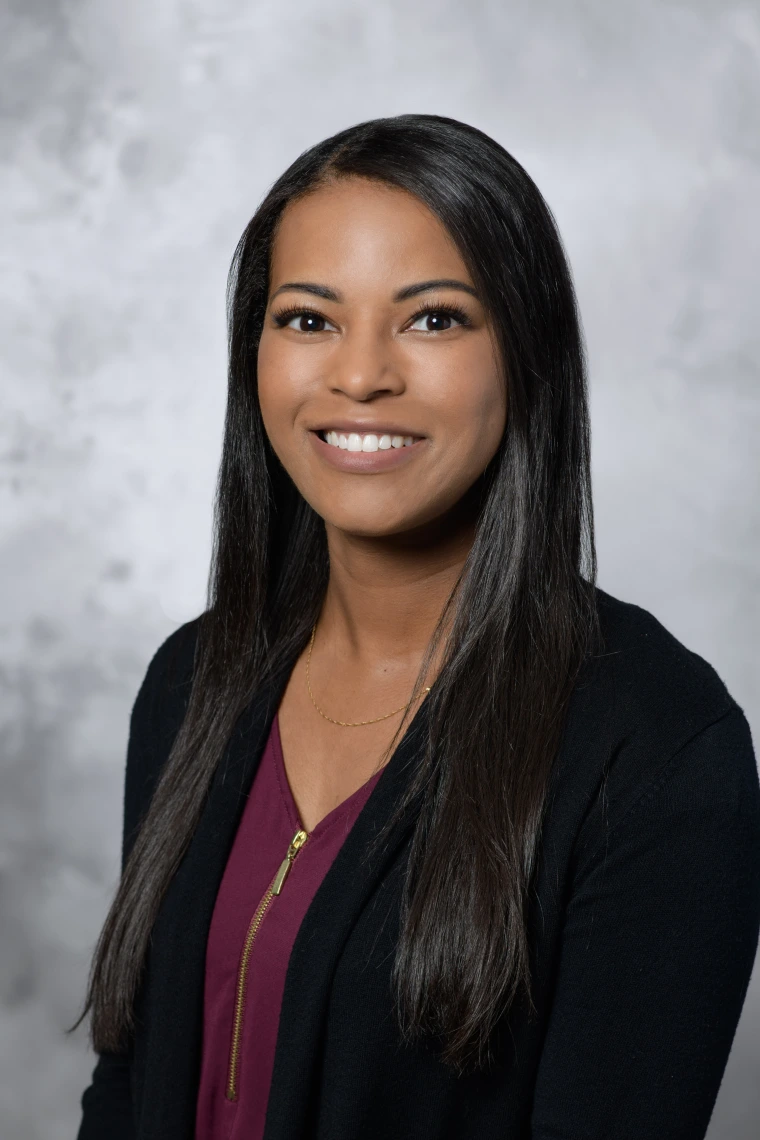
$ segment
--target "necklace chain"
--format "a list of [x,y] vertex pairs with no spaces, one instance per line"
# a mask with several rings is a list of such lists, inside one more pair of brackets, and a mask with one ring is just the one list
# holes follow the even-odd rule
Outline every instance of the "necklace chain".
[[[307,687],[312,704],[321,717],[331,723],[343,727],[359,727],[377,723],[396,715],[408,708],[408,703],[382,716],[368,720],[356,722],[346,722],[332,718],[323,711],[316,702],[310,683],[310,668],[312,652],[317,628],[315,623],[312,629],[306,663],[306,679]],[[423,693],[430,693],[430,685],[424,689]]]

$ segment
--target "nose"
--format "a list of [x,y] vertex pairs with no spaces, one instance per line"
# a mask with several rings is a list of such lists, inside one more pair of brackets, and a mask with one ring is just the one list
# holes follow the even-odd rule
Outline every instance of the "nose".
[[406,385],[393,354],[392,347],[387,338],[379,330],[366,327],[354,329],[343,336],[332,357],[328,381],[331,391],[349,396],[353,401],[368,402],[384,395],[397,395],[404,391]]

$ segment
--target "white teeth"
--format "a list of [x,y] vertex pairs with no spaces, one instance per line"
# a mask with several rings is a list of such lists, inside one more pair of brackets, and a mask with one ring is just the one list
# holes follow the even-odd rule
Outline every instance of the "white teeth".
[[371,452],[411,446],[414,442],[415,437],[385,434],[380,436],[370,433],[363,435],[356,433],[343,433],[333,430],[323,431],[323,437],[326,443],[334,447],[353,452]]

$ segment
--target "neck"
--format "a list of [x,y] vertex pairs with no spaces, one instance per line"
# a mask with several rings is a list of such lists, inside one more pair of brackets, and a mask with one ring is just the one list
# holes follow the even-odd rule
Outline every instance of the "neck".
[[467,518],[447,518],[413,532],[379,539],[346,534],[328,526],[327,532],[330,561],[330,578],[319,626],[321,638],[355,659],[391,659],[419,663],[469,553],[474,535],[474,522]]

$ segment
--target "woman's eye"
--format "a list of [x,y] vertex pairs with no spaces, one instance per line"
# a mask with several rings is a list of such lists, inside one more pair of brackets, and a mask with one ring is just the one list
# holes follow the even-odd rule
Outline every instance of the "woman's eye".
[[462,323],[452,314],[448,312],[432,310],[419,316],[409,327],[414,330],[418,331],[433,332],[448,331],[456,324]]
[[303,333],[317,333],[333,327],[329,323],[324,317],[318,314],[305,311],[300,313],[294,314],[281,325],[281,327],[287,327]]

